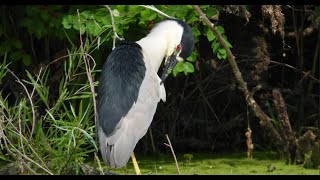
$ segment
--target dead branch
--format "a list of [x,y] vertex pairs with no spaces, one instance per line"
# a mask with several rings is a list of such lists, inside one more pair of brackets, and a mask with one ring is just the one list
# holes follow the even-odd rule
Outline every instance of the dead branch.
[[167,146],[169,146],[173,155],[175,162],[178,174],[179,176],[180,174],[179,165],[178,164],[175,153],[174,152],[171,142],[169,138],[168,134],[166,134],[166,138],[167,138],[169,144],[163,143]]
[[[86,54],[82,53],[83,58],[85,65],[86,72],[88,80],[89,80],[90,88],[92,94],[92,98],[93,102],[94,110],[95,124],[97,124],[97,111],[95,95],[94,84],[92,79],[91,72],[92,72],[90,68],[89,60],[87,60],[87,58]],[[81,33],[81,28],[80,28],[79,29],[80,33],[79,31],[80,44],[81,52],[85,52],[83,47],[83,43]],[[78,17],[79,27],[80,27],[80,17],[79,9],[77,9]],[[96,64],[93,58],[91,56],[91,58],[95,65]],[[95,67],[94,65],[93,69]]]
[[286,152],[287,156],[287,160],[292,163],[295,161],[296,151],[297,146],[296,139],[295,135],[291,127],[291,126],[287,112],[287,109],[283,98],[279,90],[275,89],[272,92],[274,99],[273,101],[277,111],[279,122],[280,120],[281,128],[281,132],[284,142],[284,152]]
[[8,72],[9,72],[15,77],[16,81],[17,82],[23,87],[26,93],[29,100],[30,105],[31,103],[32,116],[33,120],[31,134],[30,132],[30,137],[28,138],[32,138],[33,133],[35,128],[36,120],[35,110],[34,107],[32,99],[29,92],[28,93],[28,89],[26,87],[20,80],[11,70],[7,68]]
[[280,120],[281,125],[283,128],[284,140],[287,141],[291,139],[295,139],[295,136],[291,126],[287,112],[287,109],[283,98],[279,90],[275,89],[272,92],[274,99],[273,101],[277,111],[279,122]]
[[235,61],[235,58],[221,35],[216,29],[215,25],[211,22],[203,12],[198,5],[193,5],[193,7],[199,15],[200,17],[207,25],[217,38],[219,42],[227,52],[228,60],[231,66],[235,78],[239,85],[239,89],[243,92],[247,103],[251,108],[254,113],[260,120],[260,125],[264,127],[270,134],[274,139],[274,140],[277,145],[277,147],[282,147],[283,141],[283,140],[279,134],[274,127],[271,121],[271,118],[266,115],[262,110],[253,97],[247,86]]
[[245,134],[246,138],[247,137],[246,141],[247,149],[247,157],[251,159],[253,158],[253,152],[254,146],[252,142],[252,131],[248,126],[247,131]]
[[116,30],[116,28],[114,22],[114,17],[113,13],[111,9],[108,5],[104,5],[109,11],[111,18],[112,25],[114,34],[113,41],[113,46],[112,50],[115,49],[115,45],[116,39],[123,40],[124,40],[124,38],[120,38],[117,33]]

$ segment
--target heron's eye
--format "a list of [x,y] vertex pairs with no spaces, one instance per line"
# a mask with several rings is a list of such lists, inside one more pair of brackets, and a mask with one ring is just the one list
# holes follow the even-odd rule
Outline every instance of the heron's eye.
[[177,45],[176,49],[179,51],[181,50],[181,45],[179,45],[181,44]]

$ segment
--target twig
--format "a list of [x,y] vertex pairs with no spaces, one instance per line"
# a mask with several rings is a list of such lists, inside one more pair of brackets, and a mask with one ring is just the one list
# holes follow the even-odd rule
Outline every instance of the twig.
[[198,5],[193,5],[193,7],[199,15],[201,20],[202,18],[209,28],[217,38],[219,42],[222,46],[227,52],[227,54],[228,60],[231,66],[235,78],[239,85],[239,89],[243,92],[247,103],[251,108],[255,114],[260,120],[260,125],[264,127],[265,127],[266,131],[267,129],[271,135],[274,139],[278,146],[276,147],[281,147],[283,144],[283,140],[279,134],[274,127],[271,121],[271,118],[269,117],[264,113],[251,94],[252,94],[249,90],[243,78],[235,60],[235,58],[232,53],[230,49],[221,35],[216,29],[215,25],[209,20],[203,12]]
[[174,152],[171,142],[169,138],[168,134],[166,134],[166,138],[167,138],[169,144],[163,143],[167,146],[169,146],[173,155],[175,162],[178,174],[179,176],[180,174],[179,165],[178,164],[175,153]]
[[34,174],[32,175],[40,175],[34,171],[34,170],[30,168],[26,162],[22,159],[20,159],[21,162],[23,166],[27,169],[32,173]]
[[159,14],[168,18],[174,19],[176,19],[172,17],[159,10],[155,7],[152,5],[138,5],[149,9],[150,9],[158,13]]
[[[39,81],[41,72],[42,72],[42,67],[40,67],[39,73],[38,73],[36,82],[34,83],[37,83]],[[31,99],[32,98],[35,91],[35,87],[36,87],[35,85],[32,91],[30,97],[31,95]]]
[[31,108],[33,116],[32,130],[31,131],[30,137],[31,139],[35,128],[36,118],[35,120],[36,115],[35,117],[35,112],[33,102],[31,97],[26,87],[20,80],[11,70],[7,68],[8,72],[9,72],[16,78],[16,82],[18,82],[24,89],[26,93],[28,98],[31,105]]
[[[94,108],[95,124],[97,123],[97,112],[96,103],[95,94],[94,85],[91,74],[92,70],[91,72],[89,61],[88,62],[85,53],[83,53],[83,58],[85,65],[86,73],[89,81],[91,93],[92,93],[93,104]],[[83,43],[81,33],[81,28],[80,28],[79,29],[80,33],[79,31],[80,44],[81,52],[84,52]],[[79,9],[77,9],[78,17],[79,27],[80,27],[80,17]],[[93,59],[94,64],[96,64],[93,58],[91,57],[92,61]]]
[[72,55],[85,55],[89,57],[91,58],[89,59],[92,59],[94,63],[94,66],[93,67],[97,66],[96,65],[93,57],[89,54],[84,52],[85,53],[74,53],[66,55],[63,56],[56,59],[55,59],[49,63],[44,66],[45,67],[46,67],[52,64],[57,62],[62,59],[66,58]]
[[311,76],[310,72],[308,72],[302,71],[302,70],[288,64],[275,61],[269,60],[268,61],[268,62],[272,62],[271,63],[280,65],[285,66],[294,70],[301,73],[305,76],[309,77],[318,83],[320,83],[320,79],[318,79],[312,75]]
[[48,174],[52,175],[54,174],[47,169],[41,166],[41,165],[34,161],[30,158],[27,156],[23,154],[17,149],[14,146],[5,135],[3,138],[5,142],[8,142],[12,148],[7,147],[7,151],[8,149],[10,153],[11,152],[13,156],[17,156],[17,154],[12,152],[11,150],[10,152],[10,149],[14,149],[16,152],[29,161],[33,163],[39,167],[40,168],[47,172]]
[[122,41],[123,39],[124,41],[124,38],[120,38],[117,33],[116,30],[116,26],[115,28],[113,13],[111,9],[108,5],[104,5],[109,11],[111,18],[114,35],[113,40],[113,46],[112,50],[116,49],[115,48],[115,43],[117,38],[118,39]]

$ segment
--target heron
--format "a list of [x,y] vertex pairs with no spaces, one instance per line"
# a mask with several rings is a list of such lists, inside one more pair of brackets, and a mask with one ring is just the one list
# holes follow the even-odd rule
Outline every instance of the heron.
[[[163,83],[170,73],[178,61],[182,61],[191,55],[194,44],[194,38],[190,26],[182,20],[172,19],[165,19],[156,24],[147,36],[137,41],[133,42],[126,41],[117,46],[109,55],[103,65],[100,79],[98,87],[98,116],[97,127],[99,143],[101,154],[104,161],[111,169],[116,168],[120,168],[126,165],[131,156],[134,166],[137,166],[133,151],[137,143],[146,133],[151,124],[159,102],[166,101],[166,91]],[[160,78],[157,73],[164,59],[166,65]],[[135,167],[136,173],[140,174],[138,167]]]

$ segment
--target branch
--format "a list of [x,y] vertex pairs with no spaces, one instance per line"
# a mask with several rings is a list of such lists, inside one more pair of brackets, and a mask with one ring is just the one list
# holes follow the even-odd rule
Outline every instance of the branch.
[[210,21],[199,7],[198,5],[193,5],[193,7],[199,15],[200,17],[207,25],[217,38],[219,42],[227,52],[227,54],[228,60],[231,66],[235,78],[239,85],[239,89],[244,93],[247,104],[249,105],[255,114],[260,120],[260,125],[265,127],[271,134],[273,138],[275,138],[276,142],[279,146],[283,144],[283,140],[279,134],[274,128],[270,117],[267,116],[262,110],[253,97],[246,84],[246,83],[243,78],[235,60],[235,58],[232,53],[230,49],[221,35],[216,29],[215,24]]
[[168,18],[174,19],[176,19],[172,17],[159,10],[155,7],[152,5],[138,5],[149,9],[150,9],[158,13],[159,14]]
[[[79,33],[80,42],[80,46],[83,58],[85,65],[86,72],[88,80],[90,85],[90,89],[92,94],[92,98],[93,102],[94,110],[95,124],[97,124],[97,111],[95,95],[94,84],[92,79],[90,66],[89,61],[88,59],[87,61],[87,53],[83,53],[85,52],[83,47],[83,43],[81,33],[81,27],[80,29],[79,27],[80,35]],[[80,27],[80,18],[79,9],[77,9],[78,16],[79,26]],[[94,68],[96,63],[92,57],[90,57],[94,63]]]
[[31,105],[31,107],[33,118],[32,128],[30,136],[31,139],[32,137],[32,135],[34,131],[36,123],[36,118],[35,111],[32,99],[26,87],[14,73],[9,69],[7,69],[8,71],[9,72],[15,77],[16,81],[17,82],[22,86],[26,93],[28,98]]
[[173,155],[175,162],[178,173],[179,176],[180,174],[180,172],[177,160],[173,149],[172,145],[168,136],[168,134],[166,134],[166,138],[167,138],[169,144],[163,143],[167,146],[169,146]]
[[115,43],[117,38],[118,39],[122,41],[123,39],[124,41],[124,38],[120,38],[117,33],[116,30],[116,26],[115,28],[113,13],[109,6],[108,5],[104,5],[109,11],[111,18],[114,35],[113,40],[113,46],[112,50],[116,49],[115,48]]
[[11,149],[14,150],[16,150],[14,151],[21,155],[21,157],[25,157],[24,158],[38,166],[40,168],[47,172],[48,174],[53,175],[52,171],[51,173],[50,170],[43,167],[35,161],[30,158],[24,154],[23,154],[17,149],[15,147],[9,140],[5,135],[3,138],[6,143],[10,143],[8,144],[12,147],[11,148],[7,147],[7,149],[12,155],[13,156],[17,156],[17,154],[12,152]]

